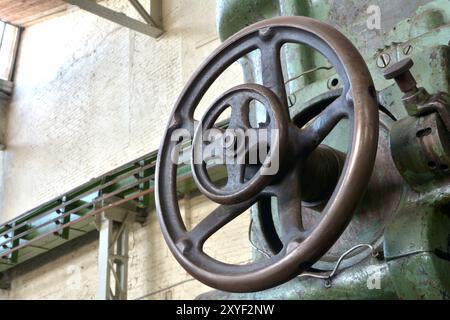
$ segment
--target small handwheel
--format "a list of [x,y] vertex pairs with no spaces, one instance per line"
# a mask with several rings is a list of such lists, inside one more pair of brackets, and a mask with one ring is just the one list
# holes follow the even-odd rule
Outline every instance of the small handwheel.
[[[257,23],[242,30],[224,42],[205,62],[187,84],[175,106],[159,150],[156,177],[156,199],[158,216],[166,242],[177,260],[191,275],[209,286],[232,292],[246,292],[263,290],[281,284],[309,268],[328,251],[345,229],[368,183],[373,167],[377,148],[378,132],[378,115],[375,90],[367,66],[357,50],[339,31],[324,23],[305,17],[281,17]],[[211,129],[220,112],[227,106],[232,108],[229,128],[245,128],[248,124],[247,111],[249,99],[257,100],[265,106],[271,128],[280,132],[278,138],[271,142],[270,150],[279,147],[280,167],[276,174],[265,175],[261,172],[265,163],[274,160],[275,153],[269,153],[263,164],[248,177],[243,175],[240,167],[228,167],[228,182],[223,187],[212,184],[205,170],[205,160],[201,155],[198,163],[196,158],[200,135],[193,117],[196,107],[207,90],[223,71],[235,61],[256,49],[260,50],[261,58],[263,86],[252,84],[235,87],[223,95],[208,109],[200,125],[202,129]],[[272,257],[245,265],[226,264],[207,255],[203,250],[203,245],[209,237],[261,199],[277,196],[281,235],[282,249]],[[309,110],[301,114],[295,125],[288,116],[288,109],[280,57],[281,46],[286,43],[301,43],[317,50],[331,62],[337,71],[343,87],[342,94],[323,110]],[[351,133],[346,161],[336,187],[316,224],[308,230],[302,226],[300,182],[307,158],[343,117],[349,120]],[[177,151],[177,141],[171,136],[179,129],[188,131],[193,140],[192,168],[195,181],[200,191],[220,205],[191,230],[187,231],[180,213],[177,195],[177,164],[174,155]],[[222,143],[225,149],[234,144]]]
[[[209,198],[220,204],[232,204],[246,201],[258,194],[275,176],[270,168],[278,168],[280,159],[284,154],[286,147],[289,116],[286,109],[272,91],[260,85],[255,84],[239,85],[227,91],[207,110],[195,132],[192,146],[192,162],[193,176],[200,191]],[[225,186],[219,187],[210,180],[206,168],[206,160],[215,156],[226,165],[228,178]],[[257,101],[265,107],[269,119],[262,128],[252,128],[249,118],[251,101]],[[231,107],[231,116],[227,129],[221,132],[218,128],[214,128],[214,124],[227,107]],[[258,155],[259,147],[263,148],[265,146],[270,150],[263,161],[250,161],[248,157],[249,153]],[[254,165],[261,164],[260,168],[252,174],[250,179],[245,180],[246,164]],[[219,132],[213,142],[206,143],[205,137],[212,128]]]

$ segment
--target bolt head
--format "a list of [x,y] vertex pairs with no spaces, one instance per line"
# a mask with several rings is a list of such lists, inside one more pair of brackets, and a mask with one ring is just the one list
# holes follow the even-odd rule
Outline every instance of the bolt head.
[[403,49],[403,54],[406,55],[410,55],[412,51],[412,49],[413,49],[411,45],[406,45]]
[[390,64],[391,60],[391,58],[389,54],[385,53],[381,53],[378,57],[376,62],[378,67],[381,68],[385,68]]

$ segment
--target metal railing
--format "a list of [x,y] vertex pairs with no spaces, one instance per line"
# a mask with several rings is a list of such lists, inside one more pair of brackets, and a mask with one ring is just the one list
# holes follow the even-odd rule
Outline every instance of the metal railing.
[[119,206],[132,203],[139,215],[145,215],[153,204],[154,174],[156,163],[156,151],[141,158],[126,164],[62,195],[5,223],[0,226],[0,272],[62,244],[67,241],[78,237],[95,229],[94,216],[98,213]]

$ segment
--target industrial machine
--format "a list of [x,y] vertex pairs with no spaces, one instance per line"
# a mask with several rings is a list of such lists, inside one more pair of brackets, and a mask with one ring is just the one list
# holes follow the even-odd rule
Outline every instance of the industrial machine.
[[[223,42],[202,65],[186,85],[174,108],[159,150],[156,174],[156,203],[159,219],[166,242],[178,262],[198,280],[218,290],[202,295],[202,299],[449,299],[450,290],[450,1],[347,1],[257,0],[253,1],[219,0],[218,5],[218,30]],[[179,210],[177,170],[181,166],[180,155],[186,142],[173,138],[180,130],[187,132],[190,139],[192,172],[198,190],[219,206],[189,232],[186,228]],[[202,248],[206,240],[240,214],[250,214],[252,220],[249,240],[254,248],[252,261],[245,265],[232,265],[208,256]],[[225,92],[206,110],[200,122],[194,121],[194,113],[204,94],[226,68],[236,61],[240,61],[246,82]],[[240,144],[237,133],[251,130],[257,137],[253,144],[246,139]],[[252,162],[249,154],[263,145],[268,149],[265,156]],[[207,146],[214,146],[224,161],[219,163],[216,157],[204,157]],[[207,142],[203,133],[213,130],[218,135]],[[227,109],[231,110],[227,121],[219,121]],[[270,139],[261,138],[263,132],[272,134]],[[243,162],[236,161],[240,149]]]

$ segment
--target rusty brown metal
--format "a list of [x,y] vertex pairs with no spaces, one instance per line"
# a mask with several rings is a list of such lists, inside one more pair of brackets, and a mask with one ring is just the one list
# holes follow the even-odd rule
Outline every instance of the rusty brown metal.
[[[273,287],[290,279],[309,268],[329,250],[345,229],[366,188],[373,169],[378,142],[378,114],[376,96],[371,77],[363,58],[347,38],[331,26],[313,19],[302,17],[281,17],[256,23],[242,30],[227,40],[204,62],[185,87],[175,106],[159,149],[155,192],[158,217],[165,240],[176,259],[190,274],[207,285],[226,291],[239,292],[257,291]],[[335,67],[343,87],[342,94],[322,111],[307,113],[298,122],[306,124],[299,128],[291,121],[287,121],[287,134],[285,142],[289,150],[289,156],[281,157],[282,167],[272,179],[260,182],[258,194],[243,201],[235,197],[230,198],[229,204],[221,205],[189,232],[186,227],[181,216],[176,194],[177,182],[176,178],[177,164],[171,162],[177,141],[172,141],[171,136],[176,129],[187,129],[193,137],[195,131],[194,112],[200,100],[211,85],[226,68],[241,57],[259,48],[261,54],[262,74],[264,89],[273,91],[287,115],[288,109],[280,58],[280,47],[286,43],[299,43],[307,45],[323,54]],[[282,248],[277,254],[265,260],[243,265],[226,264],[207,255],[203,250],[203,244],[212,235],[255,203],[273,195],[278,198]],[[321,143],[339,121],[346,117],[351,124],[349,149],[341,175],[320,219],[307,230],[303,226],[301,208],[301,191],[302,171],[305,167],[307,158]],[[269,110],[278,110],[277,103],[269,101],[265,107]],[[201,189],[202,182],[198,181]]]
[[384,74],[386,79],[394,79],[400,89],[405,95],[403,101],[409,115],[418,117],[427,115],[436,111],[439,114],[447,129],[450,133],[450,96],[444,92],[440,92],[432,96],[431,97],[424,88],[418,88],[417,83],[410,70],[414,64],[412,58],[407,58],[398,62],[387,69]]
[[415,92],[418,90],[416,81],[412,75],[410,70],[414,64],[412,58],[406,58],[396,63],[387,69],[384,73],[385,79],[394,79],[402,92],[404,93]]
[[439,92],[431,98],[427,103],[423,105],[419,105],[417,108],[417,116],[423,116],[434,112],[438,113],[448,132],[450,132],[450,97],[447,93],[443,92]]
[[[338,260],[349,248],[362,243],[370,244],[375,248],[382,249],[383,234],[387,223],[395,213],[402,197],[404,180],[398,171],[392,159],[390,148],[390,128],[395,121],[387,115],[380,112],[379,138],[377,155],[374,170],[365,194],[356,210],[350,223],[342,235],[330,249],[312,268],[316,271],[333,270]],[[323,209],[330,197],[329,190],[333,191],[339,177],[339,168],[341,161],[345,160],[345,155],[322,144],[308,158],[301,181],[302,185],[302,221],[306,229],[313,225],[320,219]],[[258,248],[264,252],[264,256],[277,254],[281,249],[282,245],[279,237],[280,231],[275,223],[278,216],[275,199],[258,202],[257,215],[253,215],[254,223],[253,232],[257,232]],[[343,269],[352,266],[366,258],[371,254],[370,250],[359,248],[344,258],[341,262]],[[329,104],[329,93],[318,96],[306,103],[306,107],[301,113],[311,109],[321,108],[324,104]]]
[[[196,131],[193,142],[193,147],[202,144],[203,148],[192,148],[193,158],[195,151],[200,152],[205,147],[205,143],[202,139],[202,134],[213,127],[218,118],[227,107],[231,106],[231,118],[227,129],[236,130],[255,130],[255,134],[260,130],[277,130],[277,137],[273,143],[267,142],[271,150],[277,150],[280,158],[286,153],[287,130],[289,121],[289,115],[274,93],[263,86],[255,84],[245,84],[233,88],[224,93],[206,112],[201,121],[201,125]],[[252,175],[251,179],[245,180],[245,171],[242,165],[233,159],[226,159],[228,177],[226,185],[220,188],[210,181],[206,168],[202,163],[192,163],[192,174],[200,191],[210,199],[221,204],[232,204],[246,201],[255,196],[272,180],[273,176],[263,174],[260,169]],[[269,119],[268,125],[261,129],[251,127],[249,119],[250,107],[250,102],[255,100],[265,105]],[[275,154],[271,152],[264,162],[269,163],[276,161]],[[225,158],[227,146],[223,150]],[[235,148],[235,142],[231,146]],[[242,151],[243,156],[247,154]],[[198,157],[203,156],[199,153]],[[251,149],[252,145],[247,147]]]
[[391,153],[399,172],[415,191],[422,192],[429,187],[430,184],[436,186],[442,183],[448,183],[450,175],[450,133],[438,113],[434,112],[420,117],[407,117],[395,123],[391,132]]

